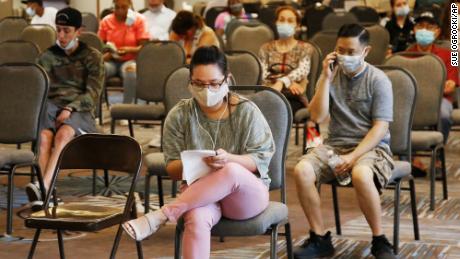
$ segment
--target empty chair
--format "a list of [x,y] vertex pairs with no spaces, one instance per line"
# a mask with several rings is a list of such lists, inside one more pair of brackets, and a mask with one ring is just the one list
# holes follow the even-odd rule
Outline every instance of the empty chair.
[[337,31],[321,31],[317,33],[316,33],[311,40],[311,42],[312,42],[318,46],[321,50],[323,56],[325,56],[334,51],[336,43],[337,37]]
[[79,41],[86,43],[87,45],[96,49],[101,52],[103,51],[104,44],[101,39],[100,39],[96,33],[89,31],[85,31],[81,33],[79,37],[78,36]]
[[250,26],[240,26],[234,30],[231,36],[227,40],[228,46],[228,50],[234,51],[237,50],[242,50],[251,52],[256,55],[257,55],[261,46],[265,43],[273,40],[274,36],[273,32],[266,24],[262,24],[254,27]]
[[355,6],[348,11],[353,14],[354,14],[360,23],[371,24],[378,24],[380,19],[378,12],[373,8],[372,7],[364,6]]
[[[260,214],[252,218],[245,220],[233,220],[222,217],[218,223],[212,228],[211,233],[214,236],[250,236],[267,234],[271,234],[270,247],[270,258],[273,259],[277,257],[277,253],[278,247],[277,243],[279,227],[285,226],[285,233],[288,258],[292,258],[292,244],[290,227],[286,202],[285,165],[285,161],[291,125],[292,125],[292,115],[288,101],[282,94],[271,88],[256,86],[250,90],[259,91],[248,98],[255,103],[261,111],[269,125],[275,142],[276,151],[271,160],[268,173],[271,179],[270,187],[270,191],[279,190],[281,195],[281,202],[274,201],[270,201],[268,207]],[[184,222],[181,218],[176,226],[175,245],[175,258],[179,259],[181,252],[181,238],[184,228]],[[230,89],[236,91],[247,90],[250,86],[236,87]]]
[[227,51],[226,53],[229,70],[232,75],[236,85],[259,85],[261,81],[262,73],[262,68],[260,63],[257,57],[253,53],[246,51]]
[[[398,254],[399,242],[400,201],[401,181],[408,181],[409,185],[411,209],[413,223],[414,239],[420,240],[418,222],[414,180],[411,174],[411,130],[417,94],[417,87],[415,79],[409,71],[396,67],[380,67],[386,74],[389,78],[392,84],[393,94],[393,121],[390,125],[390,130],[391,140],[390,147],[393,154],[400,157],[400,161],[395,161],[395,167],[388,182],[389,185],[394,186],[394,204],[393,249],[395,254]],[[339,207],[337,193],[337,184],[334,180],[332,184],[332,192],[337,235],[341,235],[341,229]]]
[[436,55],[425,53],[400,52],[395,54],[385,61],[385,65],[395,66],[407,69],[413,74],[417,82],[418,92],[416,103],[416,108],[411,139],[413,153],[422,152],[430,152],[431,157],[430,172],[430,209],[434,211],[435,205],[435,178],[436,172],[435,167],[435,163],[439,155],[442,166],[442,175],[443,197],[446,201],[448,197],[447,190],[447,183],[445,159],[445,153],[442,133],[439,131],[438,126],[440,122],[440,110],[446,74],[446,69],[443,62]]
[[185,64],[185,53],[181,46],[175,42],[166,41],[164,42],[150,42],[144,45],[138,54],[136,60],[137,77],[136,90],[136,98],[155,103],[151,105],[125,104],[116,104],[112,106],[110,110],[111,116],[111,132],[114,133],[116,120],[128,120],[129,124],[130,135],[134,136],[131,120],[162,120],[165,115],[165,111],[163,103],[164,97],[164,85],[168,76],[171,72]]
[[34,43],[26,41],[20,40],[9,40],[11,41],[0,42],[0,64],[15,62],[35,63],[38,57],[40,52],[38,48]]
[[369,44],[371,46],[371,50],[366,58],[366,61],[374,65],[378,65],[383,64],[386,56],[390,40],[389,32],[383,27],[377,24],[366,28],[370,35]]
[[[192,98],[188,88],[190,74],[188,66],[183,66],[172,72],[168,77],[165,84],[165,96],[164,101],[166,114],[182,99]],[[157,180],[159,203],[160,208],[164,205],[164,200],[162,179],[171,179],[166,171],[165,159],[162,152],[160,152],[147,154],[144,159],[147,169],[145,185],[145,213],[149,213],[150,198],[149,200],[150,188],[150,181],[152,176],[156,176]],[[175,195],[176,189],[176,181],[173,181],[173,196]]]
[[48,25],[37,24],[35,25],[29,25],[22,31],[21,38],[22,40],[29,41],[34,43],[39,47],[40,51],[41,52],[54,45],[57,37],[56,32],[52,27]]
[[[25,221],[25,227],[36,229],[33,241],[29,253],[29,259],[33,257],[42,229],[56,230],[59,247],[60,257],[65,259],[63,235],[63,231],[74,231],[93,232],[119,225],[116,234],[110,257],[114,259],[121,237],[122,231],[121,224],[125,221],[136,217],[136,204],[134,196],[134,192],[141,168],[142,152],[140,145],[133,139],[127,136],[92,134],[85,134],[75,138],[66,145],[61,154],[54,172],[51,185],[46,197],[43,210],[31,214]],[[85,170],[100,169],[111,170],[124,173],[132,177],[131,186],[126,190],[128,193],[126,202],[122,208],[115,200],[112,205],[109,200],[106,204],[100,205],[81,197],[72,200],[71,198],[63,204],[58,205],[56,200],[51,201],[51,196],[56,197],[56,187],[57,177],[61,170]],[[140,242],[136,242],[138,257],[142,259],[142,248]],[[50,202],[54,202],[54,207],[50,209]]]
[[341,26],[345,24],[356,23],[358,23],[358,20],[354,14],[350,13],[346,12],[348,13],[329,13],[324,19],[322,23],[322,30],[339,30]]
[[92,32],[97,33],[99,28],[99,21],[97,17],[92,13],[87,12],[83,12],[82,15],[82,25],[83,31],[88,32]]
[[334,12],[332,8],[328,6],[320,4],[316,4],[310,6],[306,9],[303,17],[301,23],[302,26],[306,26],[307,28],[307,39],[311,40],[315,33],[321,31],[322,27],[322,23],[324,19],[329,13],[333,13]]
[[[40,127],[40,119],[44,114],[49,82],[48,77],[43,69],[37,65],[24,63],[12,63],[8,64],[0,65],[0,133],[0,143],[5,144],[19,144],[32,142],[32,151],[23,149],[16,149],[0,148],[0,175],[8,175],[8,180],[6,228],[6,238],[12,234],[13,200],[13,191],[14,175],[26,175],[30,177],[31,173],[15,172],[20,167],[32,167],[32,175],[37,175],[42,191],[44,187],[38,163],[38,146]],[[20,116],[17,115],[20,110]]]
[[225,39],[227,40],[226,44],[226,48],[229,49],[231,49],[231,43],[228,42],[228,40],[231,36],[237,27],[244,26],[254,27],[262,25],[263,23],[255,19],[247,21],[243,21],[238,19],[233,19],[228,23],[226,28],[225,31]]
[[26,26],[27,28],[27,21],[21,17],[6,17],[0,20],[0,42],[11,40],[19,40],[21,37],[21,33]]

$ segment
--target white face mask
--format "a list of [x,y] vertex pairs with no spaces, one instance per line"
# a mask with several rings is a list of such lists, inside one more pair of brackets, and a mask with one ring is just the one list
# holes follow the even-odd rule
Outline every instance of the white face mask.
[[191,85],[189,85],[189,89],[193,97],[194,98],[202,105],[206,106],[207,107],[212,107],[218,104],[227,95],[229,91],[228,84],[224,82],[217,91],[212,91],[207,88],[198,88]]
[[62,50],[67,51],[72,49],[77,45],[78,39],[79,38],[75,38],[71,41],[64,47],[60,44],[59,40],[56,40],[56,43]]
[[35,16],[36,14],[35,10],[30,7],[27,7],[25,10],[26,14],[31,17]]
[[125,23],[127,26],[131,26],[135,23],[136,19],[136,14],[133,10],[129,9],[128,8],[127,16],[125,22]]
[[342,69],[346,74],[351,74],[357,71],[364,63],[364,59],[362,54],[353,56],[337,54],[337,59],[338,63]]
[[409,15],[410,9],[408,5],[403,5],[405,6],[395,8],[395,15],[400,17]]

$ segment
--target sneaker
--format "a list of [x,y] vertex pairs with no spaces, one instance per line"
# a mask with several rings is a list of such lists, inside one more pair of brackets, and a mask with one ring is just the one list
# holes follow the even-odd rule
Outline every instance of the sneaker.
[[[31,209],[33,212],[37,212],[38,211],[43,210],[43,205],[44,205],[43,201],[39,200],[35,201],[30,203],[31,207]],[[65,204],[64,203],[61,198],[57,198],[58,207],[60,205],[61,205]],[[53,208],[54,206],[54,202],[52,201],[50,201],[49,206],[49,208]]]
[[329,231],[323,236],[318,235],[312,231],[310,231],[310,238],[305,241],[302,245],[294,250],[294,258],[299,259],[326,257],[332,256],[334,254],[335,250],[332,244],[331,232]]
[[35,183],[30,183],[26,185],[25,189],[29,202],[39,201],[42,200],[42,197],[39,185],[37,182],[33,182]]
[[373,237],[372,242],[372,246],[371,251],[372,255],[374,255],[376,259],[394,259],[398,258],[394,255],[393,251],[393,247],[385,236],[386,235],[380,235],[382,236]]

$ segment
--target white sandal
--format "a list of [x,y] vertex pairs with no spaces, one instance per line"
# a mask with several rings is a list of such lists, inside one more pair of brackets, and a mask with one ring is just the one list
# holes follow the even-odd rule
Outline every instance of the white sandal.
[[157,210],[147,214],[141,217],[126,222],[121,225],[125,231],[129,236],[137,241],[141,241],[149,236],[153,234],[162,226],[167,222],[167,218],[161,210]]

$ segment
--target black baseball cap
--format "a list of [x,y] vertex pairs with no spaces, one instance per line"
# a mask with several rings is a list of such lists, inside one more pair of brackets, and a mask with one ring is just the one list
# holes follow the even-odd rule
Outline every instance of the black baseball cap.
[[81,27],[82,23],[82,17],[81,12],[76,9],[69,7],[61,9],[57,12],[55,20],[56,25],[68,26],[72,26],[77,28],[77,29]]
[[21,1],[23,4],[32,3],[36,3],[40,5],[41,6],[43,6],[43,1],[41,0],[23,0]]
[[428,10],[424,10],[426,11],[422,11],[416,16],[415,21],[417,23],[426,22],[430,24],[440,26],[440,24],[437,18],[433,12]]

